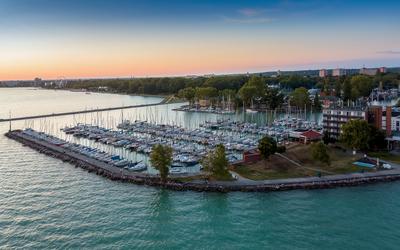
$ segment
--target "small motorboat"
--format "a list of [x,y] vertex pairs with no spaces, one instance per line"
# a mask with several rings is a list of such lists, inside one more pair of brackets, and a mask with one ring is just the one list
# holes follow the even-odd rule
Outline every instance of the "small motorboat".
[[134,171],[142,171],[147,170],[147,165],[145,163],[141,162],[135,164],[134,163],[130,163],[133,165],[129,165],[129,170]]

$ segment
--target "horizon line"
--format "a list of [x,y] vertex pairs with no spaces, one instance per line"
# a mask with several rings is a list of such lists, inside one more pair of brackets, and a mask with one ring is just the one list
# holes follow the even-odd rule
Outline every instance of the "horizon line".
[[[348,70],[355,70],[364,68],[369,69],[384,67],[390,69],[396,68],[400,68],[400,64],[399,66],[388,66],[366,67],[337,67],[331,68],[325,67],[317,68],[307,68],[309,69],[299,67],[299,69],[287,69],[279,70],[281,69],[264,71],[232,72],[219,72],[217,73],[213,72],[207,73],[187,74],[167,75],[157,75],[135,76],[134,75],[128,76],[102,76],[74,77],[67,77],[61,76],[58,78],[42,78],[39,76],[35,77],[43,81],[60,80],[95,80],[118,79],[135,79],[158,78],[176,78],[199,77],[221,76],[238,75],[250,75],[267,73],[290,72],[310,71],[323,70],[343,69]],[[34,81],[35,79],[0,79],[0,82],[27,81]]]

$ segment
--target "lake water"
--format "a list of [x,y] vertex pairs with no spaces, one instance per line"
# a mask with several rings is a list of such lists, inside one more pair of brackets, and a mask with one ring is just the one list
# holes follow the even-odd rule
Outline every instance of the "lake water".
[[[3,136],[8,129],[8,123],[0,123],[0,249],[20,248],[24,249],[41,248],[150,249],[397,249],[400,237],[400,182],[327,190],[278,192],[274,193],[235,193],[223,194],[167,191],[155,188],[111,181],[41,154]],[[22,89],[0,89],[0,118],[8,117],[10,109],[13,116],[39,114],[104,107],[158,102],[161,98],[151,97],[137,97],[124,95],[90,94],[62,91]],[[12,123],[13,128],[31,127],[62,136],[59,129],[79,121],[96,122],[112,127],[122,119],[148,119],[194,127],[203,120],[214,120],[220,117],[216,115],[175,112],[170,110],[180,104],[172,104],[153,108],[133,109],[74,116],[67,116]],[[263,122],[264,115],[244,117],[248,120]],[[234,117],[238,119],[244,118],[240,114]]]

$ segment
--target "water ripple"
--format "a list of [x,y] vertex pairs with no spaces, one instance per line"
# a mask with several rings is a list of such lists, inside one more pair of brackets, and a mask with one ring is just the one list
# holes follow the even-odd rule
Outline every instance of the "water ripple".
[[313,249],[361,248],[366,249],[394,249],[398,247],[400,216],[399,182],[361,187],[311,191],[297,191],[273,193],[234,193],[224,194],[166,191],[155,188],[111,181],[38,153],[19,144],[1,137],[0,144],[0,248],[8,249],[19,248],[25,249],[36,248],[83,248],[108,249],[112,248],[165,249]]

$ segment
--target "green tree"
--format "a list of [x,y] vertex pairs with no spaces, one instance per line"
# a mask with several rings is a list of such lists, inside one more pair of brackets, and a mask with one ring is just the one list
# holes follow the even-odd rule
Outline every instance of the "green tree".
[[372,78],[368,76],[362,75],[356,75],[351,78],[351,83],[353,91],[353,95],[354,93],[358,94],[352,97],[355,98],[355,99],[359,97],[365,97],[369,96],[373,88],[374,87]]
[[315,160],[319,161],[328,165],[330,165],[330,157],[327,151],[327,146],[322,142],[316,142],[318,143],[313,143],[311,146],[311,150],[312,158]]
[[353,99],[352,94],[352,87],[351,83],[349,79],[347,79],[344,81],[343,88],[343,100],[346,101],[351,100]]
[[246,86],[251,86],[256,88],[257,90],[257,97],[262,97],[264,95],[265,91],[265,83],[262,77],[256,76],[252,76],[249,80],[245,85]]
[[336,140],[332,138],[329,132],[325,130],[323,134],[323,138],[322,139],[324,143],[325,144],[334,143],[335,141]]
[[225,147],[221,144],[220,144],[215,148],[214,152],[211,152],[203,159],[202,164],[205,170],[211,172],[214,177],[218,179],[230,179],[231,177],[229,173],[228,168],[229,163],[226,157]]
[[158,170],[160,173],[160,178],[164,183],[167,179],[169,172],[169,166],[171,165],[172,161],[172,148],[168,146],[166,146],[159,144],[157,144],[152,147],[152,150],[150,156],[150,162],[154,168]]
[[340,80],[339,79],[335,79],[334,85],[335,95],[340,98],[342,95],[342,84]]
[[308,91],[306,88],[302,87],[296,89],[291,93],[290,98],[290,104],[294,106],[296,106],[300,108],[304,108],[305,106],[309,107],[311,102],[310,101]]
[[266,160],[272,155],[276,153],[277,151],[277,144],[275,140],[272,137],[266,136],[259,140],[258,149],[259,150],[262,157]]
[[191,87],[188,87],[180,90],[179,89],[178,96],[185,99],[190,102],[189,103],[190,105],[194,103],[193,102],[195,97],[195,89]]
[[195,96],[199,99],[209,99],[216,98],[218,95],[218,90],[216,88],[210,87],[197,87],[195,91]]
[[236,95],[236,91],[233,89],[222,89],[224,90],[220,91],[220,96],[222,97],[223,95],[226,101],[229,97],[232,100],[234,100]]
[[244,84],[239,91],[239,95],[244,105],[249,104],[252,100],[256,100],[259,101],[264,97],[265,93],[265,82],[263,78],[258,76],[252,76],[249,80],[249,81]]
[[321,111],[322,110],[322,106],[320,101],[319,96],[320,95],[316,94],[313,101],[313,105],[312,105],[314,109],[314,110],[318,111]]
[[256,87],[252,86],[243,86],[238,92],[241,99],[243,103],[243,107],[244,106],[248,105],[251,101],[251,100],[255,98],[257,91]]
[[381,130],[380,130],[371,124],[369,124],[369,131],[370,133],[369,140],[368,144],[370,149],[378,150],[385,149],[387,145],[385,140],[386,136],[384,132]]
[[340,137],[340,141],[341,141],[351,148],[355,150],[363,150],[368,149],[369,145],[370,137],[370,128],[366,120],[360,120],[356,119],[358,120],[351,120],[349,121],[341,127],[342,131],[342,133]]
[[265,96],[264,98],[266,103],[269,108],[270,109],[274,110],[281,107],[283,105],[284,101],[284,95],[278,89],[274,88],[267,88],[265,92]]

